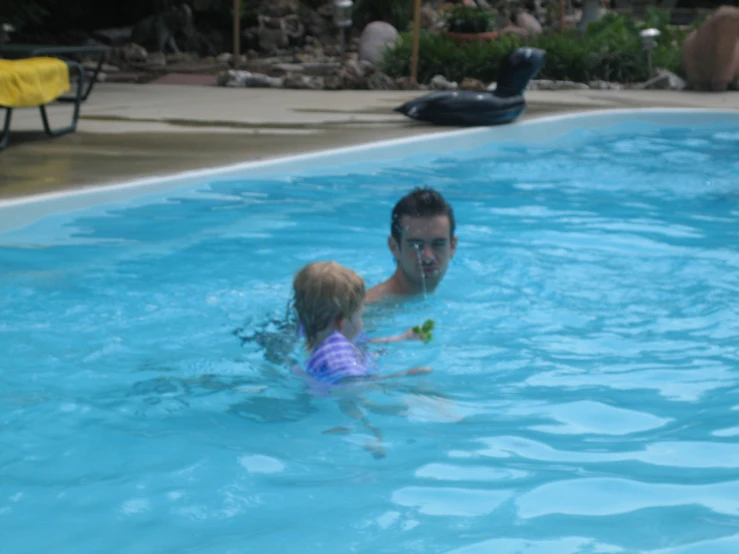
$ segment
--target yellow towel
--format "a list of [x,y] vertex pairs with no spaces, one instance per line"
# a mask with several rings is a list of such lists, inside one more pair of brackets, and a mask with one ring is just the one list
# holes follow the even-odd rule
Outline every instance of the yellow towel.
[[49,103],[70,90],[69,72],[67,64],[60,59],[48,57],[38,57],[16,60],[0,59],[0,106],[12,108],[29,107],[35,107]]

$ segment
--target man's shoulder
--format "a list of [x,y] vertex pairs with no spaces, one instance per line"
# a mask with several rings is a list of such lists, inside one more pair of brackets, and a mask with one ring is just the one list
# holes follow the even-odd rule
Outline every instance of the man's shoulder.
[[369,289],[366,294],[365,302],[369,304],[377,302],[390,295],[399,294],[399,292],[392,278],[391,278]]

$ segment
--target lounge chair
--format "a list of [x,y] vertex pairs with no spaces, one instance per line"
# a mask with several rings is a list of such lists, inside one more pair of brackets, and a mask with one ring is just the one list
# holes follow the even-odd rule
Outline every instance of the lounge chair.
[[[97,64],[92,73],[87,87],[81,97],[81,101],[85,101],[92,91],[110,47],[102,45],[78,45],[74,46],[15,43],[0,44],[0,58],[15,59],[20,59],[40,57],[59,57],[66,60],[70,56],[92,56],[96,58]],[[59,97],[57,101],[68,102],[75,102],[74,97]]]
[[[39,57],[16,60],[0,59],[0,106],[6,110],[4,124],[0,140],[0,151],[7,146],[13,109],[28,107],[39,107],[45,131],[49,136],[57,136],[76,131],[84,82],[84,68],[77,62],[48,57]],[[75,96],[70,100],[75,103],[70,126],[54,129],[50,127],[46,110],[46,105],[58,99],[71,89],[70,74],[73,69],[79,73]]]

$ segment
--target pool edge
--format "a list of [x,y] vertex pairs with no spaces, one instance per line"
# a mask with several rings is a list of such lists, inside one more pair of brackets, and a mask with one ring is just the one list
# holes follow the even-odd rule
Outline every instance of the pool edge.
[[[658,108],[642,108],[605,109],[545,115],[500,126],[465,128],[407,137],[373,141],[347,147],[333,148],[302,154],[293,154],[260,160],[254,160],[162,175],[156,175],[125,181],[112,181],[70,190],[52,192],[0,200],[0,233],[19,228],[48,215],[97,206],[103,204],[133,199],[153,193],[161,193],[197,185],[207,179],[252,170],[263,172],[272,169],[289,170],[291,165],[306,164],[315,166],[317,161],[330,161],[331,157],[353,155],[357,157],[386,149],[394,149],[400,146],[410,147],[425,144],[438,147],[446,140],[454,138],[476,143],[507,139],[526,140],[540,140],[557,137],[577,129],[587,130],[616,124],[624,121],[624,115],[638,115],[639,121],[664,125],[672,124],[667,117],[678,114],[700,116],[713,116],[724,122],[723,118],[734,119],[739,125],[739,110],[728,109],[680,107]],[[523,137],[531,127],[543,127],[547,132],[537,133],[535,137]],[[674,126],[684,126],[687,124],[678,122]],[[399,157],[398,151],[393,151],[394,157]],[[456,142],[455,148],[465,147]]]

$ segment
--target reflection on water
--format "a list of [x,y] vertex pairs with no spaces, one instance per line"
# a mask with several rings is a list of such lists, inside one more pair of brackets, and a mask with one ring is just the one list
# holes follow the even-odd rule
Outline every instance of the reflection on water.
[[[688,129],[602,138],[593,130],[574,151],[564,143],[489,145],[440,157],[420,156],[398,168],[375,162],[337,170],[334,177],[297,176],[212,182],[207,190],[85,214],[64,214],[0,240],[3,291],[0,295],[0,514],[4,548],[10,552],[229,552],[430,552],[694,554],[736,553],[739,521],[739,399],[739,271],[737,130]],[[330,258],[357,270],[371,287],[392,273],[387,247],[389,214],[399,194],[422,182],[440,189],[456,208],[460,248],[440,288],[427,297],[370,306],[365,321],[369,336],[396,334],[432,318],[436,324],[432,342],[393,343],[377,350],[383,373],[428,364],[433,374],[347,388],[325,396],[314,395],[291,370],[307,356],[285,307],[294,273],[308,261]]]

